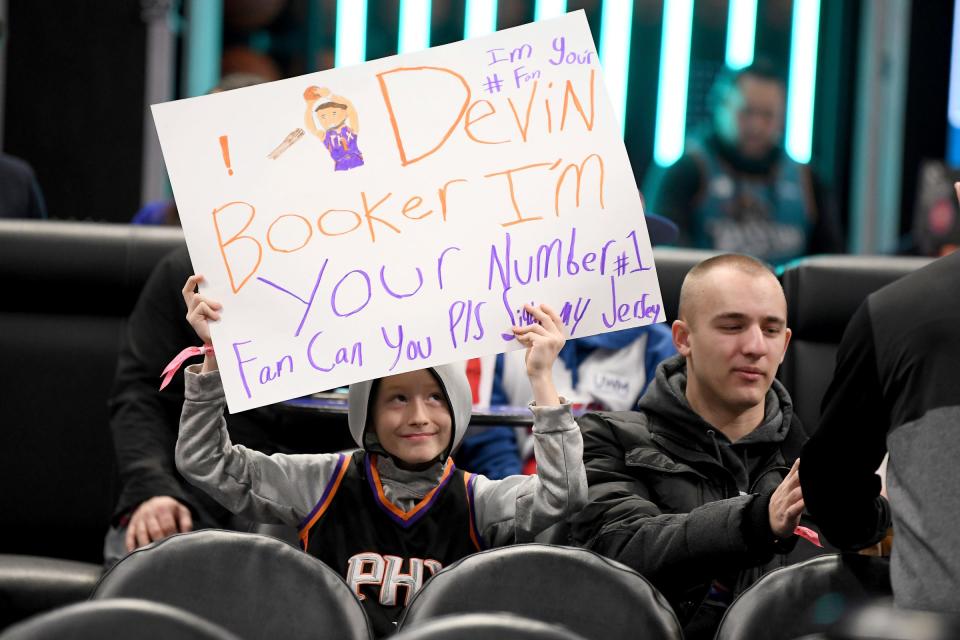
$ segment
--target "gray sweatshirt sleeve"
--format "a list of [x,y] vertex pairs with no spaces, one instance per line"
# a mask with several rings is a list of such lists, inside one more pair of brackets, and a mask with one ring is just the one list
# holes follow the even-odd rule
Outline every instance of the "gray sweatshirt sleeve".
[[587,493],[586,475],[582,460],[583,446],[580,430],[573,418],[570,405],[562,398],[563,404],[555,407],[530,406],[534,416],[534,450],[537,462],[537,476],[515,475],[496,481],[479,475],[475,482],[475,498],[477,527],[489,547],[521,542],[531,542],[537,535],[553,525],[564,521],[578,512],[585,505]]
[[223,414],[225,403],[219,372],[199,373],[200,365],[192,365],[185,370],[185,400],[181,417],[175,457],[178,470],[189,482],[204,491],[231,512],[253,521],[298,526],[312,510],[336,471],[340,458],[339,454],[268,455],[231,443]]

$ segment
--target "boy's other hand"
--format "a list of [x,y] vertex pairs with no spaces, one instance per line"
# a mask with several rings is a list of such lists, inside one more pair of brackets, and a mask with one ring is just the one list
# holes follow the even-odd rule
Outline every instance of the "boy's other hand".
[[534,391],[534,399],[537,405],[559,405],[559,397],[553,385],[552,373],[553,365],[566,340],[563,322],[556,312],[548,305],[542,304],[535,307],[527,303],[524,308],[527,313],[535,319],[538,323],[520,327],[513,327],[513,332],[519,342],[527,348],[525,359],[527,373]]
[[176,533],[188,532],[193,529],[192,519],[189,509],[180,502],[170,496],[158,496],[149,499],[139,505],[131,516],[126,533],[125,541],[127,553],[149,543],[157,541]]
[[513,332],[520,343],[527,347],[525,362],[528,376],[534,377],[552,371],[553,364],[559,352],[565,344],[565,336],[562,321],[554,310],[546,304],[541,304],[536,307],[525,303],[524,308],[527,313],[535,319],[538,323],[520,327],[513,327]]

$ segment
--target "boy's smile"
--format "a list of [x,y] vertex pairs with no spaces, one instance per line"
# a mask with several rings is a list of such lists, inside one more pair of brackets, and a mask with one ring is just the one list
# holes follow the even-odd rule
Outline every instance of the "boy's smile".
[[383,448],[398,461],[411,465],[418,465],[436,461],[451,443],[452,418],[444,392],[435,377],[426,369],[411,372],[382,378],[377,391],[373,411],[373,421],[376,435]]

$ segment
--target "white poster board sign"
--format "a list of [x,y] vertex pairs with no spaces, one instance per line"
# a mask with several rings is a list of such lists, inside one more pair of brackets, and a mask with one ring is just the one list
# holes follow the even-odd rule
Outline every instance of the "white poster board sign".
[[193,265],[206,279],[202,294],[224,304],[222,319],[211,328],[230,411],[235,412],[372,378],[519,348],[510,326],[532,322],[522,304],[547,302],[559,311],[572,338],[662,321],[661,299],[639,195],[583,11],[557,19],[523,26],[460,43],[232,91],[157,105],[153,112]]

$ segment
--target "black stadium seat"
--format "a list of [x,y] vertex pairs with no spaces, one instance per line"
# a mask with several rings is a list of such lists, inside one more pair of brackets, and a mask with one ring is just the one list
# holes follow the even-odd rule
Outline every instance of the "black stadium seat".
[[668,324],[677,318],[680,290],[683,280],[690,269],[701,261],[719,254],[713,251],[667,247],[654,248],[654,259],[662,295],[665,318]]
[[87,599],[102,573],[102,565],[34,556],[0,554],[0,629],[30,616],[62,606]]
[[805,636],[802,640],[955,640],[960,637],[960,615],[953,613],[942,613],[904,609],[888,605],[872,604],[856,608],[848,613],[827,632]]
[[879,600],[888,601],[892,596],[889,573],[889,560],[883,558],[852,554],[833,554],[818,557],[770,572],[743,592],[726,611],[714,640],[789,640],[805,635],[827,630],[847,612],[866,603]]
[[115,502],[116,471],[107,407],[125,322],[151,270],[161,257],[184,242],[181,230],[170,228],[147,228],[128,225],[40,220],[0,220],[0,281],[4,288],[0,301],[0,351],[5,361],[0,373],[3,400],[0,404],[0,466],[7,481],[0,517],[0,552],[49,556],[101,563],[103,540]]
[[804,258],[789,265],[781,275],[788,306],[788,324],[794,333],[779,375],[792,397],[795,408],[809,435],[817,429],[820,415],[820,403],[833,375],[837,348],[849,319],[870,293],[929,263],[931,259],[914,257],[829,255]]
[[274,538],[260,535],[208,529],[173,536],[135,551],[120,561],[102,577],[91,598],[98,600],[121,597],[138,598],[166,603],[200,615],[249,640],[304,637],[364,640],[371,637],[370,625],[360,602],[339,575],[317,559]]
[[394,636],[398,640],[586,640],[582,637],[562,627],[506,613],[472,613],[470,614],[445,616],[424,623]]
[[113,599],[104,601],[78,603],[37,616],[8,629],[0,636],[1,640],[100,640],[107,638],[122,640],[127,638],[141,640],[241,640],[238,636],[196,615],[168,605],[136,599]]
[[637,638],[639,630],[647,640],[682,638],[678,620],[664,597],[639,574],[625,566],[587,550],[538,544],[522,544],[498,548],[471,555],[444,569],[431,578],[411,600],[400,621],[399,628],[404,631],[441,616],[464,613],[507,612],[543,622],[560,625],[584,637],[611,640]]

